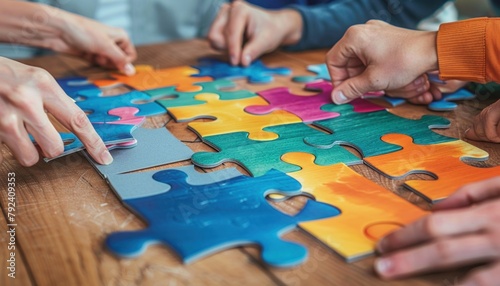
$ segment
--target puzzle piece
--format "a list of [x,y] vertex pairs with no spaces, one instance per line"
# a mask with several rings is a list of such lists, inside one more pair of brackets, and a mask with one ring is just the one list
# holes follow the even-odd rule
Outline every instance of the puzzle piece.
[[205,101],[196,100],[195,96],[201,93],[209,93],[218,94],[221,100],[243,99],[256,96],[256,94],[247,90],[226,91],[226,89],[231,89],[236,87],[236,84],[229,80],[222,79],[211,82],[194,83],[195,86],[199,86],[202,90],[194,92],[177,92],[175,87],[169,87],[151,90],[145,92],[153,98],[159,104],[168,109],[172,107],[178,107],[205,104]]
[[[98,123],[92,123],[94,128],[97,133],[101,138],[106,145],[115,146],[119,146],[120,143],[125,143],[124,146],[130,146],[131,142],[135,140],[131,133],[137,127],[133,125],[106,124]],[[49,158],[44,158],[44,161],[48,162],[55,159],[77,152],[85,148],[82,142],[72,133],[60,133],[61,138],[64,143],[65,141],[64,152],[57,157]],[[31,141],[36,144],[36,142],[30,134]]]
[[307,70],[311,72],[316,73],[316,76],[296,76],[292,78],[292,81],[300,83],[307,83],[312,82],[318,80],[324,80],[331,81],[331,78],[327,67],[326,64],[317,64],[315,65],[309,65],[307,66]]
[[[458,105],[452,101],[471,100],[475,98],[475,95],[467,90],[462,88],[455,92],[451,93],[443,93],[441,99],[432,102],[428,105],[428,109],[435,111],[450,111],[455,109]],[[402,104],[406,103],[406,100],[402,98],[391,97],[387,96],[383,96],[382,99],[383,99],[394,107],[398,106]]]
[[[257,93],[264,98],[270,105],[249,106],[244,110],[249,113],[259,115],[267,114],[276,110],[284,110],[296,115],[301,118],[303,122],[309,123],[310,122],[334,118],[341,115],[336,112],[328,112],[321,109],[321,107],[327,104],[332,104],[331,95],[333,88],[331,83],[324,81],[318,81],[306,84],[306,90],[315,91],[320,92],[316,95],[309,96],[292,94],[288,88],[284,87],[274,88]],[[351,103],[354,107],[354,111],[359,112],[371,112],[385,109],[384,108],[363,99],[356,99]]]
[[[127,200],[148,197],[165,193],[171,189],[170,186],[158,181],[152,179],[153,175],[159,171],[154,169],[153,171],[139,172],[123,174],[114,174],[108,176],[107,180],[112,188],[121,200]],[[190,165],[181,167],[169,169],[170,170],[178,170],[186,173],[188,177],[187,182],[191,185],[204,185],[222,181],[237,177],[243,175],[235,168],[229,168],[207,173],[201,173],[195,169],[195,165]]]
[[460,187],[466,184],[486,179],[500,175],[500,167],[486,168],[478,168],[465,164],[462,160],[484,161],[488,159],[488,153],[466,142],[459,140],[431,145],[416,145],[413,141],[411,137],[399,134],[390,134],[382,136],[382,140],[390,144],[394,144],[403,148],[395,153],[365,158],[365,162],[370,166],[382,173],[393,178],[400,178],[412,173],[422,173],[430,175],[437,180],[410,180],[405,182],[405,186],[434,202],[445,198],[456,191]]
[[279,137],[275,134],[262,129],[266,127],[301,122],[300,118],[288,112],[279,110],[266,115],[253,115],[245,112],[244,110],[247,106],[254,105],[262,105],[266,104],[265,100],[259,97],[255,97],[236,100],[220,100],[219,95],[215,94],[200,94],[195,96],[195,99],[208,102],[202,105],[170,108],[168,112],[178,121],[186,121],[205,118],[216,120],[208,122],[192,122],[187,125],[202,137],[218,135],[237,132],[249,132],[249,139],[258,140],[272,140]]
[[297,181],[274,169],[261,177],[256,178],[241,176],[206,185],[192,185],[187,182],[187,174],[177,170],[168,170],[155,173],[153,178],[171,186],[171,190],[160,195],[123,201],[127,206],[141,215],[150,225],[145,230],[115,233],[107,237],[106,244],[111,251],[118,255],[127,257],[140,255],[150,243],[161,243],[169,246],[178,253],[186,264],[216,252],[233,247],[251,244],[261,245],[263,261],[273,266],[286,267],[298,265],[307,258],[307,249],[301,245],[282,240],[279,236],[295,227],[300,222],[331,217],[339,214],[338,210],[332,206],[312,201],[309,201],[301,212],[294,216],[285,215],[267,203],[265,198],[267,194],[275,192],[288,196],[299,195],[301,186]]
[[114,160],[112,164],[108,165],[102,165],[95,163],[86,152],[85,155],[103,178],[107,178],[109,175],[135,171],[143,169],[167,164],[187,160],[191,158],[193,151],[180,141],[165,128],[152,129],[138,128],[132,134],[137,141],[137,146],[133,148],[124,150],[120,149],[114,150],[110,152]]
[[[135,114],[139,113],[139,109],[134,107],[119,107],[121,108],[116,108],[108,111],[108,114],[113,116],[117,116],[120,120],[109,122],[107,123],[110,124],[117,124],[134,125],[139,126],[143,124],[147,117],[143,116],[138,116]],[[96,122],[99,123],[105,123],[103,122]]]
[[465,89],[461,89],[453,93],[444,93],[441,100],[434,101],[429,104],[428,107],[430,110],[437,111],[448,111],[453,110],[458,106],[454,101],[467,100],[471,100],[475,98],[474,94]]
[[172,86],[176,87],[176,90],[180,92],[193,92],[200,91],[202,87],[194,85],[195,83],[212,81],[212,78],[203,76],[197,77],[191,77],[199,72],[198,70],[188,66],[180,66],[178,67],[159,69],[155,70],[146,68],[138,70],[134,76],[127,76],[115,73],[110,76],[114,79],[97,80],[93,80],[93,83],[99,87],[106,87],[119,84],[123,84],[140,91],[144,91],[149,90]]
[[317,201],[338,207],[342,215],[323,220],[301,223],[299,226],[337,252],[349,261],[361,258],[374,252],[376,241],[389,232],[410,223],[427,214],[426,212],[352,170],[347,165],[340,163],[328,166],[320,166],[314,163],[316,157],[307,153],[286,153],[282,158],[285,162],[302,167],[299,171],[287,174],[299,181],[303,187],[303,191],[314,196]]
[[421,119],[415,120],[403,118],[384,110],[370,113],[360,113],[352,112],[353,107],[349,105],[333,105],[323,106],[329,110],[341,113],[340,117],[332,119],[315,122],[314,125],[332,132],[332,136],[319,138],[309,137],[304,138],[307,143],[319,148],[328,148],[337,144],[347,145],[357,149],[361,153],[363,157],[367,157],[394,152],[401,149],[400,147],[383,142],[379,137],[389,133],[402,133],[414,137],[416,144],[429,144],[453,141],[458,140],[438,134],[430,130],[430,128],[448,128],[450,124],[449,120],[438,116],[424,115]]
[[235,66],[220,60],[207,58],[209,59],[201,59],[198,65],[194,66],[196,68],[200,71],[198,75],[193,75],[193,77],[205,76],[209,76],[215,79],[234,79],[247,78],[249,83],[268,83],[273,81],[273,75],[280,75],[287,76],[291,74],[291,69],[283,67],[273,68],[266,67],[260,60],[254,61],[249,67]]
[[291,152],[307,152],[316,155],[317,158],[315,163],[319,165],[328,165],[342,162],[348,164],[360,164],[361,160],[340,146],[334,146],[329,149],[322,149],[313,147],[305,143],[303,137],[310,136],[324,137],[328,138],[332,136],[321,132],[302,123],[292,124],[265,128],[264,130],[278,134],[280,138],[270,141],[254,141],[248,139],[248,133],[244,132],[227,134],[215,136],[204,137],[204,142],[220,151],[218,152],[201,152],[195,153],[192,157],[193,163],[201,167],[210,168],[215,167],[225,162],[234,162],[239,164],[254,176],[259,176],[274,168],[283,172],[289,172],[298,171],[300,168],[282,161],[281,156],[286,153]]
[[[114,96],[90,97],[76,103],[81,109],[87,112],[92,112],[87,116],[91,122],[107,122],[119,120],[119,116],[109,114],[108,111],[116,108],[125,107],[134,107],[140,110],[136,115],[138,116],[149,116],[165,114],[166,110],[161,106],[155,102],[152,102],[151,98],[145,93],[138,91],[133,91],[123,94]],[[136,103],[143,101],[147,103]]]
[[88,78],[77,76],[73,76],[71,77],[65,77],[56,79],[56,81],[65,92],[68,96],[76,100],[78,97],[80,92],[90,90],[96,91],[95,90],[99,91],[98,87],[87,79]]

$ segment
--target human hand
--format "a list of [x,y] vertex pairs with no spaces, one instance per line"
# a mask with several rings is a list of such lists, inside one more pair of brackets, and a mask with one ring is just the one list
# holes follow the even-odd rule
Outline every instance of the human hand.
[[215,50],[227,51],[231,64],[236,65],[240,64],[246,66],[263,54],[270,52],[282,45],[291,45],[296,43],[300,40],[302,33],[302,18],[299,12],[292,9],[286,9],[275,11],[266,10],[242,1],[235,1],[230,4],[224,4],[221,8],[209,31],[208,38],[211,45]]
[[465,137],[472,140],[479,141],[484,141],[489,142],[500,143],[500,100],[499,100],[482,110],[480,114],[475,117],[473,123],[472,127],[465,132]]
[[377,248],[382,255],[375,263],[375,269],[383,278],[390,279],[443,269],[489,262],[488,266],[479,268],[471,272],[460,285],[497,285],[500,278],[500,225],[497,220],[500,215],[500,176],[468,185],[463,187],[447,199],[436,205],[434,213],[400,230],[390,234],[379,241]]
[[[113,159],[98,134],[96,133],[86,115],[64,92],[49,73],[42,69],[25,65],[5,58],[0,58],[0,144],[5,143],[10,149],[17,160],[24,166],[32,166],[38,161],[39,157],[37,150],[29,138],[28,133],[34,137],[45,157],[55,157],[63,152],[64,146],[60,136],[50,121],[44,109],[48,111],[68,129],[77,135],[93,158],[100,164],[110,164]],[[0,151],[0,163],[2,159]]]
[[124,30],[104,25],[93,20],[46,5],[21,1],[9,1],[10,3],[3,6],[0,12],[0,41],[17,43],[51,49],[55,51],[74,55],[105,67],[117,68],[126,75],[133,75],[136,71],[131,63],[136,57],[136,51],[128,36]]
[[364,25],[358,25],[350,27],[344,36],[327,54],[327,65],[335,87],[332,93],[332,98],[335,103],[340,104],[345,103],[370,91],[387,90],[397,90],[417,80],[420,76],[429,71],[437,70],[436,32],[413,31],[395,27],[381,21],[372,21]]
[[390,90],[386,91],[387,95],[392,97],[405,98],[409,102],[415,104],[428,104],[435,100],[438,100],[442,98],[442,93],[439,87],[434,83],[430,82],[428,76],[424,74],[411,83],[401,88],[394,90]]

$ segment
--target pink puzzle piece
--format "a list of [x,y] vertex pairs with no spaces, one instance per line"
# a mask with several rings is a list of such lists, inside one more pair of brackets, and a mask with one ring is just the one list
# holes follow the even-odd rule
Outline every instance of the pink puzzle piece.
[[[292,94],[288,88],[284,87],[275,88],[257,93],[269,103],[269,105],[258,105],[250,106],[245,109],[246,112],[257,115],[264,115],[276,110],[284,110],[294,114],[302,119],[302,121],[307,123],[317,121],[334,118],[341,115],[336,112],[330,112],[321,108],[328,104],[332,104],[331,95],[333,88],[330,82],[324,81],[316,81],[306,85],[305,89],[309,91],[316,91],[320,93],[311,96],[303,95],[298,95]],[[357,99],[349,103],[354,106],[354,111],[360,113],[378,111],[384,108],[363,99]]]
[[[109,111],[108,110],[108,114],[117,116],[121,119],[117,121],[107,122],[105,123],[109,124],[132,125],[139,126],[143,124],[146,118],[145,116],[136,116],[140,109],[133,107],[122,107],[120,108],[116,108]],[[137,141],[138,140],[134,139],[130,141],[117,144],[107,145],[108,149],[111,150],[119,148],[131,148],[137,145]]]

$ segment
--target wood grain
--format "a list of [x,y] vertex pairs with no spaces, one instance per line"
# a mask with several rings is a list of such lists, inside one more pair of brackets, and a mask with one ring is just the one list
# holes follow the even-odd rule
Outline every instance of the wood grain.
[[[5,279],[3,262],[0,281],[1,285],[209,285],[241,284],[256,285],[452,285],[465,271],[449,272],[393,282],[385,282],[375,276],[372,269],[373,257],[348,265],[338,256],[306,233],[298,230],[288,234],[284,238],[306,244],[310,251],[310,259],[302,266],[290,269],[273,269],[262,264],[258,247],[237,248],[219,253],[189,265],[183,265],[171,250],[160,246],[151,247],[140,258],[120,260],[110,255],[103,247],[103,241],[107,234],[116,231],[144,228],[144,223],[123,206],[106,183],[82,157],[77,154],[56,160],[48,164],[41,162],[31,168],[24,168],[18,165],[5,147],[2,152],[5,158],[1,166],[1,173],[16,172],[18,201],[18,244],[23,254],[18,266],[18,276],[14,283]],[[159,68],[194,64],[197,58],[215,54],[203,40],[190,41],[139,47],[137,64],[149,64]],[[104,75],[104,71],[80,60],[64,56],[51,56],[24,61],[27,63],[45,68],[55,76],[78,74],[96,77]],[[263,58],[269,66],[286,66],[293,69],[293,75],[307,75],[306,65],[322,63],[326,50],[297,53],[276,52]],[[473,101],[461,104],[456,112],[438,113],[452,119],[452,128],[438,132],[459,138],[470,124],[473,117],[493,99]],[[176,123],[167,115],[149,118],[146,127],[166,127],[196,152],[213,150],[201,142],[185,123]],[[425,201],[402,187],[404,180],[389,180],[364,165],[358,165],[350,168],[424,209],[429,207]],[[291,82],[289,77],[277,77],[273,83],[262,85],[250,85],[243,81],[238,81],[237,86],[256,91],[282,86],[290,87],[293,93],[304,93],[303,85]],[[410,118],[417,118],[424,114],[437,114],[420,107],[404,105],[390,112]],[[498,145],[474,142],[470,142],[490,152],[489,165],[494,166],[500,164],[500,153]],[[295,213],[303,206],[304,200],[296,199],[275,205],[286,212]],[[0,232],[0,242],[5,240],[5,221],[2,217]],[[0,204],[5,208],[6,192],[0,192]],[[6,177],[0,176],[0,186],[6,186]],[[170,166],[185,165],[190,162],[181,162]],[[225,164],[214,170],[235,165]],[[0,252],[3,261],[5,249]]]

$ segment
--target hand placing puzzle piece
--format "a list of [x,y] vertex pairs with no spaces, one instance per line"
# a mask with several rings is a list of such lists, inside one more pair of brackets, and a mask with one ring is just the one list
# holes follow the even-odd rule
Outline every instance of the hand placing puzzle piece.
[[400,134],[390,134],[382,136],[382,140],[387,143],[402,147],[402,149],[397,152],[389,154],[366,158],[364,159],[367,164],[376,170],[392,178],[401,178],[411,174],[420,173],[427,174],[435,178],[435,180],[411,180],[405,182],[405,186],[433,202],[443,199],[450,195],[466,184],[494,177],[500,175],[500,166],[491,168],[478,168],[466,164],[462,160],[484,161],[488,159],[488,153],[466,142],[459,140],[429,145],[417,145],[411,137]]
[[168,192],[154,196],[123,201],[127,206],[142,216],[148,222],[148,228],[140,231],[121,232],[112,234],[106,239],[106,246],[115,254],[127,257],[140,255],[150,243],[160,243],[170,246],[187,263],[228,248],[256,243],[262,248],[262,259],[268,264],[278,267],[290,267],[301,263],[307,258],[307,249],[301,245],[283,240],[278,236],[292,229],[300,222],[328,218],[340,214],[335,207],[313,201],[309,201],[301,212],[294,216],[287,215],[274,208],[266,201],[265,196],[270,193],[278,193],[288,196],[299,195],[301,186],[298,182],[285,174],[274,170],[261,177],[256,178],[241,176],[206,185],[192,185],[187,182],[187,174],[177,170],[165,170],[152,175],[155,180],[168,184],[171,188]]
[[[463,88],[451,93],[443,93],[441,100],[436,100],[428,104],[428,109],[435,111],[450,111],[455,109],[458,105],[453,101],[470,100],[475,98],[474,94]],[[401,98],[385,96],[380,98],[383,99],[394,107],[405,103],[406,101],[405,99]]]
[[226,62],[215,59],[207,59],[201,59],[198,65],[194,66],[196,68],[200,71],[198,75],[193,75],[194,77],[207,76],[217,79],[234,79],[247,78],[249,83],[268,83],[273,81],[273,75],[280,75],[287,76],[291,74],[291,69],[283,67],[273,68],[266,67],[260,60],[254,61],[249,67],[233,66]]
[[318,64],[314,65],[309,65],[307,66],[307,70],[311,72],[316,73],[316,76],[296,76],[291,79],[295,82],[304,83],[309,83],[318,80],[322,80],[331,81],[331,77],[327,68],[326,64]]

